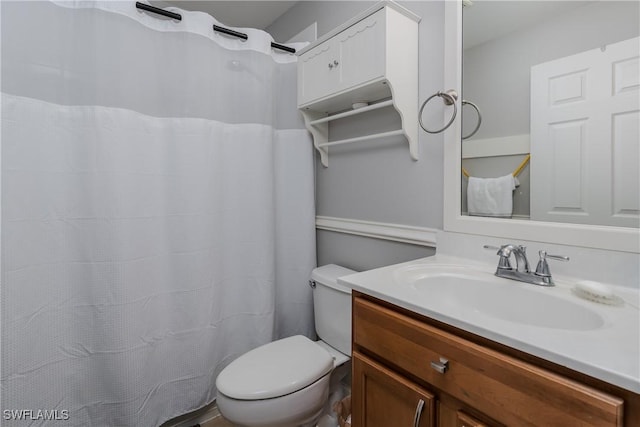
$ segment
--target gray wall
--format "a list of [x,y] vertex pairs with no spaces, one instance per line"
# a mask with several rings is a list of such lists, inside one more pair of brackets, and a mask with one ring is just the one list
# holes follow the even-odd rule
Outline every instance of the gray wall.
[[[442,229],[443,191],[443,134],[431,135],[420,131],[419,137],[420,161],[410,159],[407,141],[401,136],[385,140],[332,147],[329,156],[329,168],[324,168],[316,157],[316,210],[318,215],[385,222]],[[434,249],[328,232],[318,232],[318,264],[329,262],[348,264],[351,268],[361,270],[431,255]],[[419,101],[442,89],[443,75],[443,34],[444,2],[424,1],[399,1],[400,4],[422,17],[419,27]],[[277,40],[285,40],[317,21],[319,37],[371,6],[376,2],[360,1],[302,1],[266,29]],[[371,114],[362,122],[351,120],[336,121],[330,128],[330,139],[354,137],[387,129],[391,130],[400,128],[400,118],[392,109]],[[426,108],[423,121],[436,127],[443,122],[443,107],[434,105],[433,109]]]
[[425,247],[346,234],[322,230],[318,230],[317,235],[318,255],[318,265],[336,264],[359,271],[367,270],[410,260],[426,257],[435,254],[435,249]]
[[376,1],[344,1],[338,0],[306,1],[301,1],[268,27],[264,30],[271,34],[275,40],[287,40],[301,31],[313,23],[317,21],[318,29],[318,38],[340,25],[359,13],[376,3]]

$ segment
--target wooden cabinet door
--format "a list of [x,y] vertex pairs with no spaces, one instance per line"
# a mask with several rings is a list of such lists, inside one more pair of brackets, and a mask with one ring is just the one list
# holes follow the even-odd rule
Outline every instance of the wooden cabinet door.
[[447,405],[442,400],[438,400],[438,412],[437,416],[438,422],[438,427],[497,427],[498,424],[490,424],[480,420],[470,415],[460,408],[458,404],[451,406]]
[[435,427],[435,398],[431,393],[374,361],[358,353],[353,354],[352,413],[352,427]]

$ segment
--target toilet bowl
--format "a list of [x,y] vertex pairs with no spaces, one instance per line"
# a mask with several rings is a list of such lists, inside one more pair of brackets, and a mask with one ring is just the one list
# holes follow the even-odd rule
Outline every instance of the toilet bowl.
[[250,427],[295,427],[312,425],[321,414],[328,398],[332,372],[350,359],[351,347],[351,290],[336,283],[338,277],[355,272],[336,265],[328,265],[314,269],[310,281],[313,291],[316,331],[321,340],[315,342],[303,336],[299,335],[278,340],[249,351],[236,359],[221,372],[216,380],[218,409],[225,418],[236,425]]

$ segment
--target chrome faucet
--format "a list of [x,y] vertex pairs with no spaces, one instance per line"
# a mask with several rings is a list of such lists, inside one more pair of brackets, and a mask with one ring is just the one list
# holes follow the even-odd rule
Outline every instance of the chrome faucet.
[[[539,251],[540,260],[537,265],[535,272],[531,272],[529,263],[526,254],[526,247],[519,245],[507,244],[499,247],[488,245],[484,245],[484,249],[495,249],[500,257],[495,275],[501,277],[541,286],[554,286],[554,284],[548,264],[546,259],[553,259],[563,261],[569,261],[569,257],[557,255],[549,255],[544,250]],[[511,254],[513,254],[516,262],[516,269],[513,268],[510,261]]]

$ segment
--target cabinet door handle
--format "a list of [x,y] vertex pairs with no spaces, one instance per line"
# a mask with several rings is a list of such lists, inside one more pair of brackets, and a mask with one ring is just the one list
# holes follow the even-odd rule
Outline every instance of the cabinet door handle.
[[430,362],[432,368],[438,372],[442,374],[444,374],[448,369],[448,363],[449,363],[447,359],[441,357],[439,361],[438,362],[434,361]]
[[414,417],[414,420],[413,427],[418,427],[419,425],[420,420],[425,403],[423,399],[419,399],[419,401],[417,405]]

